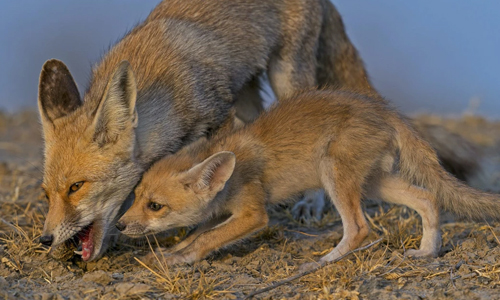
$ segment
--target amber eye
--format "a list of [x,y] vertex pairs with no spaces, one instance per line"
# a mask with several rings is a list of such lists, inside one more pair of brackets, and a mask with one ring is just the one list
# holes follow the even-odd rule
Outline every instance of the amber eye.
[[78,182],[77,182],[70,186],[69,190],[69,194],[73,193],[77,191],[83,186],[84,182],[82,181]]
[[163,205],[160,204],[155,202],[149,202],[148,204],[148,208],[154,211],[159,211],[162,207],[163,209]]

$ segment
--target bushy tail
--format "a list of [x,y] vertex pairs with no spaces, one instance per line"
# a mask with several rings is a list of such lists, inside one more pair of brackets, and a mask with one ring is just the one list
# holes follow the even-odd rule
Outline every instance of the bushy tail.
[[487,219],[491,219],[500,220],[500,195],[482,192],[472,188],[464,184],[448,173],[442,168],[435,152],[428,143],[418,136],[409,123],[398,119],[394,121],[397,132],[398,145],[400,153],[400,172],[402,177],[406,180],[427,189],[436,196],[438,203],[441,207],[458,215],[469,219],[481,221]]
[[470,180],[479,173],[481,173],[482,169],[480,162],[483,157],[481,149],[460,135],[451,132],[441,126],[429,123],[420,119],[413,119],[412,121],[414,128],[420,136],[426,140],[437,153],[442,166],[456,177],[470,184]]

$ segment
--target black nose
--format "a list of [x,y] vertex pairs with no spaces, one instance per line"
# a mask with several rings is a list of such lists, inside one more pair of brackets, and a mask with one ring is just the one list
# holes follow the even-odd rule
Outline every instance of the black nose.
[[126,226],[126,224],[119,222],[117,223],[115,224],[117,225],[115,225],[118,230],[121,231],[125,230]]
[[50,247],[52,244],[53,240],[53,236],[51,235],[44,235],[46,236],[41,236],[39,240],[40,242],[41,243],[46,246]]

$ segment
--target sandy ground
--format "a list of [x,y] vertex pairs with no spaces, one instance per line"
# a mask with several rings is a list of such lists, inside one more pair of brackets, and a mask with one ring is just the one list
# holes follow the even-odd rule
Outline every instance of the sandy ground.
[[[296,274],[301,263],[316,260],[338,243],[341,237],[341,222],[337,213],[329,211],[321,222],[308,225],[301,224],[291,219],[288,207],[271,208],[272,226],[246,240],[225,249],[194,265],[166,266],[159,261],[156,265],[142,266],[134,257],[140,257],[150,251],[146,240],[128,240],[123,238],[98,261],[86,263],[77,258],[62,262],[51,258],[38,242],[47,206],[41,195],[42,144],[37,114],[29,112],[13,115],[0,115],[0,298],[13,299],[236,299],[278,280]],[[404,256],[406,249],[417,248],[421,235],[421,224],[418,216],[408,208],[365,202],[366,211],[373,230],[367,243],[383,236],[383,241],[375,246],[286,285],[255,297],[268,299],[500,299],[500,224],[458,222],[446,214],[442,217],[443,246],[438,259],[412,259]],[[495,169],[500,163],[495,153],[499,153],[500,125],[477,117],[466,117],[458,119],[444,119],[433,116],[421,116],[428,121],[443,125],[480,145],[490,156],[488,163],[488,184],[497,184],[500,172]],[[159,238],[159,243],[164,246],[173,244],[185,235],[185,229]]]

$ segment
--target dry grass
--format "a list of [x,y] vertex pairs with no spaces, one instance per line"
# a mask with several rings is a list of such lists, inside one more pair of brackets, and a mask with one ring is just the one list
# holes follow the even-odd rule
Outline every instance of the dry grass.
[[169,270],[167,265],[159,258],[154,266],[148,266],[139,259],[135,258],[137,262],[153,274],[156,279],[150,283],[156,286],[165,293],[170,294],[174,294],[186,299],[219,299],[221,296],[233,293],[232,291],[224,289],[219,289],[221,285],[229,281],[230,279],[224,276],[218,275],[214,272],[205,273],[204,271],[193,269],[187,272],[183,272],[179,270],[175,272]]
[[[38,242],[47,206],[40,194],[41,142],[35,115],[26,114],[16,118],[0,115],[0,298],[13,299],[48,299],[58,296],[75,299],[236,299],[284,278],[294,275],[302,263],[316,261],[334,247],[340,241],[342,230],[339,215],[334,211],[328,212],[321,221],[308,224],[297,223],[291,216],[288,208],[270,208],[272,225],[249,238],[216,253],[205,260],[193,265],[166,266],[159,257],[154,265],[145,265],[136,260],[151,251],[147,243],[123,239],[102,259],[96,262],[85,263],[78,259],[62,262],[51,259]],[[418,248],[422,232],[420,217],[408,208],[366,202],[366,215],[372,229],[370,241],[384,235],[384,241],[377,245],[293,282],[261,295],[256,298],[335,299],[439,298],[469,299],[494,298],[500,283],[500,224],[464,223],[444,215],[442,228],[443,250],[437,259],[414,259],[404,256],[406,250]],[[483,145],[496,145],[499,141],[490,139],[493,134],[499,137],[500,125],[472,118],[456,121],[432,119],[462,133]],[[176,243],[186,235],[185,229],[158,238],[159,245],[166,246]]]
[[[143,262],[140,258],[134,257],[135,261],[153,274],[155,280],[150,282],[165,293],[178,295],[184,298],[196,300],[199,299],[217,299],[226,294],[231,293],[231,291],[223,289],[218,289],[221,285],[229,280],[217,275],[214,271],[205,272],[200,269],[193,269],[189,272],[182,272],[181,270],[171,271],[165,261],[165,257],[156,255],[152,245],[148,239],[149,250],[155,255],[156,263],[150,266]],[[160,247],[158,240],[154,237],[156,247]],[[180,234],[185,237],[185,231]]]

